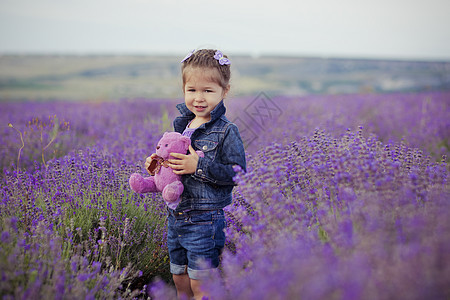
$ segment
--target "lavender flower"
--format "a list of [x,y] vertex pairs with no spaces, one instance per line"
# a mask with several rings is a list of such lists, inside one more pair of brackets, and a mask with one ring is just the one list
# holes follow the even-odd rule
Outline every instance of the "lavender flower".
[[[438,299],[448,297],[450,223],[448,218],[450,191],[448,176],[448,112],[445,108],[450,93],[431,93],[416,94],[279,97],[285,108],[280,118],[262,132],[254,143],[247,147],[248,165],[247,174],[236,168],[234,203],[227,208],[227,247],[223,253],[221,270],[204,283],[204,287],[214,299],[286,299],[375,298]],[[131,172],[143,172],[142,162],[150,153],[164,128],[170,128],[168,121],[176,114],[172,100],[129,100],[119,103],[3,103],[0,115],[24,133],[28,121],[54,115],[70,122],[70,129],[60,133],[45,153],[45,166],[39,154],[40,137],[35,131],[24,134],[24,148],[21,154],[20,170],[16,169],[18,136],[6,128],[0,140],[0,164],[3,170],[0,182],[0,294],[5,297],[98,298],[172,298],[176,295],[170,283],[166,242],[166,211],[160,194],[137,195],[129,189],[127,181]],[[228,103],[230,119],[240,114],[247,98]],[[417,104],[428,102],[426,112]],[[45,131],[44,138],[51,138],[51,132]],[[239,115],[248,125],[252,122]]]

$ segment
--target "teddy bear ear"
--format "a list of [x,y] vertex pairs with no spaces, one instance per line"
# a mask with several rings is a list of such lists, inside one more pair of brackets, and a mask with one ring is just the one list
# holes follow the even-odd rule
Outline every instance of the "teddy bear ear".
[[169,133],[168,132],[164,132],[163,137],[167,137],[165,136]]
[[188,149],[190,144],[191,144],[191,140],[190,138],[185,136],[181,136],[181,138],[184,144],[185,144],[185,148]]

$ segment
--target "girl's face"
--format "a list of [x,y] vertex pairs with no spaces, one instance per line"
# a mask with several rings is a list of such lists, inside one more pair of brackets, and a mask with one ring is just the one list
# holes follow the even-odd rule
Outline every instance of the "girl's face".
[[184,93],[185,103],[188,109],[196,115],[195,119],[199,124],[208,122],[211,118],[210,114],[213,109],[219,104],[221,100],[225,98],[229,89],[229,85],[226,90],[213,79],[215,78],[219,78],[218,70],[211,68],[190,68],[185,70],[187,76],[184,87]]

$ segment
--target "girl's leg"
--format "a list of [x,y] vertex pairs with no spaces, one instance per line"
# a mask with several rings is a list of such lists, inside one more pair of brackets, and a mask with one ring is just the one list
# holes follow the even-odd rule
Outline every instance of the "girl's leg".
[[183,274],[179,275],[173,274],[173,279],[176,287],[177,293],[179,299],[182,299],[182,297],[186,297],[188,299],[193,298],[194,294],[191,288],[191,283],[188,274]]
[[204,297],[202,296],[206,296],[201,289],[201,282],[200,280],[190,279],[190,284],[193,294],[195,300],[200,300]]

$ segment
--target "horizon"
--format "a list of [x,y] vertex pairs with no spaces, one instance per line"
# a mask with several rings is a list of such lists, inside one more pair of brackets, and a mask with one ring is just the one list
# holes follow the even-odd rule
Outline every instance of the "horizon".
[[[412,62],[450,62],[450,57],[409,57],[401,56],[397,57],[393,56],[352,56],[338,55],[330,56],[309,54],[283,53],[277,53],[271,52],[255,54],[254,53],[236,52],[230,52],[226,55],[233,57],[247,57],[252,59],[271,58],[289,59],[290,58],[306,59],[341,60],[373,61]],[[75,57],[102,57],[100,56],[107,57],[154,57],[181,58],[186,55],[182,53],[142,52],[128,52],[112,51],[92,52],[76,51],[68,52],[63,51],[59,52],[58,51],[50,52],[31,51],[1,52],[0,50],[0,58],[3,56],[34,56]]]

